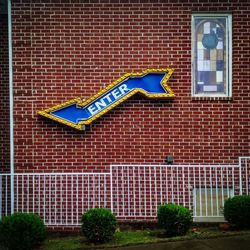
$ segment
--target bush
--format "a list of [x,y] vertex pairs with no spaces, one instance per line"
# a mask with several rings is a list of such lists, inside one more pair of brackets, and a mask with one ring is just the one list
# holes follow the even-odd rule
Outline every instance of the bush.
[[192,216],[190,211],[186,208],[182,206],[174,204],[162,204],[158,209],[157,215],[158,217],[158,223],[161,228],[165,229],[167,236],[176,236],[185,235],[186,233],[189,229],[191,225],[192,221]]
[[224,207],[224,216],[227,221],[231,224],[239,228],[250,228],[250,196],[242,195],[244,196],[236,196],[232,198],[227,199],[225,202]]
[[116,219],[114,215],[113,215],[111,211],[105,208],[95,208],[87,211],[82,217],[82,231],[88,240],[88,241],[96,243],[101,243],[106,242],[112,239],[116,229]]
[[18,213],[4,217],[0,223],[0,240],[1,244],[11,250],[18,249],[20,250],[25,249],[25,250],[32,249],[39,244],[45,239],[46,235],[46,229],[43,221],[38,215],[30,213]]

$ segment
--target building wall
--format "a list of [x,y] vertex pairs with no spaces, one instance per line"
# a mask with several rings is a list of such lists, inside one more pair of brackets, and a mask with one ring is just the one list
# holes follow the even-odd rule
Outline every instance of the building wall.
[[[175,163],[237,163],[239,156],[249,155],[250,124],[250,93],[249,75],[250,65],[250,4],[245,1],[201,1],[135,1],[77,1],[63,0],[59,2],[46,0],[42,1],[14,0],[13,5],[14,114],[15,128],[15,171],[92,171],[108,169],[111,163],[163,163],[167,155],[173,155]],[[191,97],[191,14],[195,11],[231,11],[233,16],[233,99],[199,99]],[[78,131],[38,116],[37,111],[56,105],[76,97],[88,98],[123,74],[129,72],[139,72],[149,68],[159,68],[173,67],[175,71],[168,83],[177,96],[173,101],[160,100],[150,100],[140,96],[135,96],[88,126],[86,131]]]
[[8,20],[6,14],[0,14],[0,173],[5,172],[9,172],[10,168],[10,150],[9,129],[9,81],[8,58]]

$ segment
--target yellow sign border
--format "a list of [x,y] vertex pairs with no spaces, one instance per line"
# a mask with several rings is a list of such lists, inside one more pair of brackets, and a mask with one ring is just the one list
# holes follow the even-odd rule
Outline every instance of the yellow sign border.
[[[175,97],[175,95],[171,88],[167,84],[167,82],[173,73],[173,69],[169,68],[165,68],[163,69],[148,69],[138,73],[127,73],[122,76],[110,84],[105,88],[101,90],[96,94],[85,101],[82,101],[81,98],[76,98],[71,100],[44,110],[36,112],[40,115],[60,123],[71,127],[80,130],[84,130],[86,124],[88,125],[100,117],[132,96],[137,93],[140,93],[144,95],[149,98],[164,98],[171,99]],[[141,77],[149,73],[166,73],[166,74],[161,82],[162,86],[166,91],[166,93],[160,94],[152,94],[148,93],[142,89],[137,88],[132,91],[126,95],[118,101],[111,105],[106,108],[99,113],[87,120],[81,121],[77,124],[72,123],[56,117],[50,113],[54,111],[68,106],[76,103],[79,107],[83,107],[94,101],[114,87],[116,86],[128,78],[133,77]]]

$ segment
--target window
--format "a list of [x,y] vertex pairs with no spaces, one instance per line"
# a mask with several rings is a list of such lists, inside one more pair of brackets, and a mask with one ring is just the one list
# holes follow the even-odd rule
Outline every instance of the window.
[[234,190],[233,188],[228,186],[227,188],[216,187],[196,188],[193,189],[193,196],[194,194],[193,201],[194,201],[193,206],[193,213],[194,221],[205,221],[202,219],[208,220],[212,222],[215,217],[217,222],[219,217],[223,218],[223,212],[224,202],[229,198],[234,196]]
[[213,96],[218,97],[231,97],[232,95],[231,73],[232,49],[231,20],[231,15],[227,14],[193,14],[192,19],[192,71],[192,96],[207,97]]

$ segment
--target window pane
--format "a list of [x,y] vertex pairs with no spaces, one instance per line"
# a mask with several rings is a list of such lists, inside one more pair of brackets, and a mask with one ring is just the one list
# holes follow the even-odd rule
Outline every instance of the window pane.
[[223,216],[223,209],[225,200],[229,198],[229,197],[233,197],[234,193],[233,189],[231,188],[228,189],[219,187],[215,188],[207,187],[209,188],[195,188],[194,193],[194,201],[195,213],[194,215],[198,217],[202,217]]
[[194,16],[194,27],[193,31],[194,33],[193,49],[194,57],[194,68],[193,77],[194,75],[193,91],[194,95],[229,95],[228,71],[229,67],[228,54],[229,49],[228,42],[228,25],[227,16],[221,17]]

